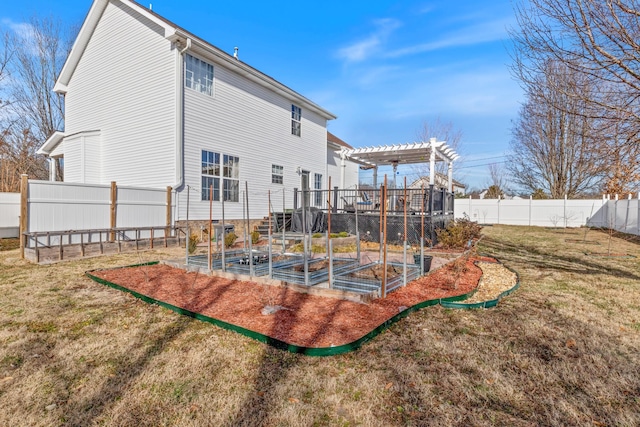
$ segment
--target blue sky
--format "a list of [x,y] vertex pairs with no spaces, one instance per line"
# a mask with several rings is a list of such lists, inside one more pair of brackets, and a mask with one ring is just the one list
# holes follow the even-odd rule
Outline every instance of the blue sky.
[[[146,6],[152,3],[154,11],[229,53],[238,45],[240,59],[290,87],[337,115],[338,119],[329,123],[329,130],[355,147],[414,142],[424,121],[449,121],[463,133],[461,154],[465,160],[462,169],[454,169],[454,177],[479,189],[488,183],[487,163],[504,161],[510,138],[511,121],[515,118],[524,94],[509,73],[509,42],[507,29],[516,25],[510,0],[474,1],[337,1],[285,3],[258,1],[235,2],[208,0],[150,0],[142,3]],[[67,25],[80,25],[90,7],[91,0],[25,0],[15,3],[4,0],[0,12],[0,23],[4,29],[24,22],[33,14],[58,17]],[[399,173],[410,178],[413,172],[407,169]]]

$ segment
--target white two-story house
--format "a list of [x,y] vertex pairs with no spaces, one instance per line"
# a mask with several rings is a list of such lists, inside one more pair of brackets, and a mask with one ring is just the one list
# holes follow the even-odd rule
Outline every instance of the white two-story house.
[[53,134],[38,151],[52,159],[64,158],[64,181],[92,184],[108,184],[114,180],[119,185],[162,188],[170,186],[176,191],[177,208],[176,219],[185,219],[188,191],[190,218],[203,219],[209,216],[209,199],[213,199],[214,217],[219,218],[224,198],[226,218],[242,218],[244,183],[248,183],[252,218],[266,215],[268,189],[282,201],[282,190],[286,190],[287,205],[291,203],[294,188],[326,189],[329,175],[333,173],[332,185],[349,187],[357,185],[357,166],[350,163],[344,171],[329,164],[341,148],[327,138],[327,122],[336,116],[283,84],[239,60],[236,55],[225,52],[131,0],[94,0],[53,90],[65,96],[65,129]]

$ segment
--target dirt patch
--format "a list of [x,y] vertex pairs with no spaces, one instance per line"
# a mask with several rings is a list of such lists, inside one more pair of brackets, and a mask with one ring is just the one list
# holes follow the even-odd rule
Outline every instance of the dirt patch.
[[[163,265],[136,267],[97,271],[94,275],[137,292],[182,308],[231,323],[292,344],[309,347],[337,346],[355,341],[406,308],[427,300],[449,297],[468,293],[477,287],[482,271],[472,263],[479,258],[472,258],[467,261],[465,271],[456,273],[451,266],[446,266],[417,280],[381,299],[365,304],[299,293],[285,287],[261,285],[253,282],[232,280],[189,272]],[[270,315],[260,314],[266,305],[287,308]]]

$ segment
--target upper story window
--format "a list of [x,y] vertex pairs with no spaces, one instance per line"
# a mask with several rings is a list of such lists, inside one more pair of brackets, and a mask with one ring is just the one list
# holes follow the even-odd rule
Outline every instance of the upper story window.
[[301,108],[293,104],[292,103],[291,110],[291,133],[297,136],[301,136],[301,116],[302,112]]
[[213,65],[212,65],[192,56],[187,54],[185,58],[185,86],[213,97]]
[[283,166],[279,165],[272,164],[272,183],[277,184],[283,184]]

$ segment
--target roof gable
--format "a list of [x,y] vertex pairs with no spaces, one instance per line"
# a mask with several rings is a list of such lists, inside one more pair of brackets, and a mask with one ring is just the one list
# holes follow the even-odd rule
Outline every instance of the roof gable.
[[167,19],[131,0],[94,0],[54,87],[54,91],[58,93],[66,93],[69,82],[105,10],[110,2],[117,2],[121,5],[128,7],[150,20],[164,28],[164,36],[169,42],[180,44],[183,48],[187,46],[206,58],[223,65],[254,82],[259,84],[304,107],[313,111],[327,120],[337,119],[337,116],[267,75],[237,59],[211,44],[176,25]]

